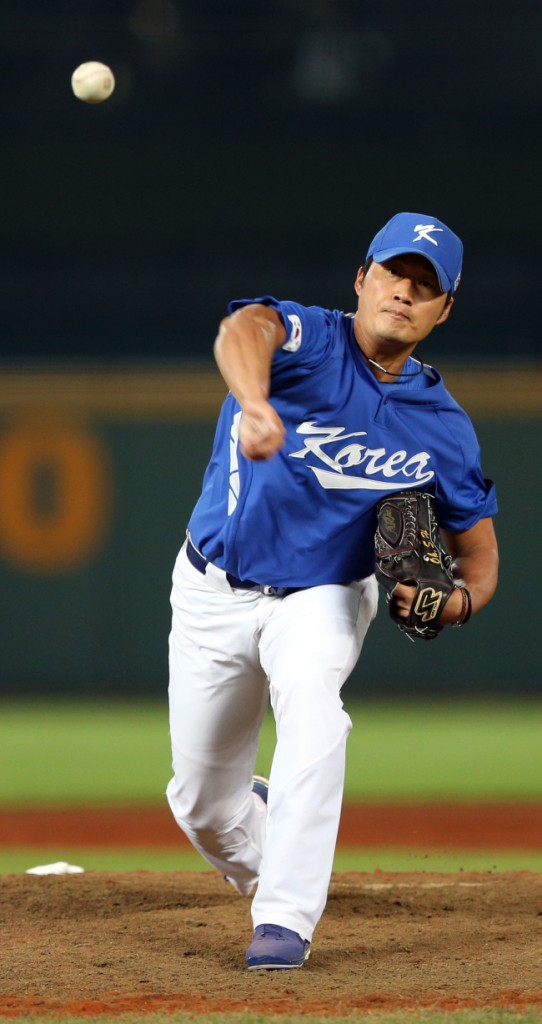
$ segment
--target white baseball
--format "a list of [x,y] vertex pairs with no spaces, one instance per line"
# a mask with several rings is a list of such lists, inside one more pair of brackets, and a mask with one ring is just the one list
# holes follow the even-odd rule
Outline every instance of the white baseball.
[[107,65],[96,61],[90,61],[82,64],[76,68],[71,77],[71,84],[74,95],[84,102],[91,104],[99,104],[110,97],[115,87],[115,79],[112,71]]

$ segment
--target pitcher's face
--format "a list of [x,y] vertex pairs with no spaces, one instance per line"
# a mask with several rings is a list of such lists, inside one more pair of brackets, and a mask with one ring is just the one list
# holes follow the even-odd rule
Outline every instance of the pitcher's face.
[[373,262],[365,274],[361,268],[356,278],[355,289],[359,299],[356,319],[362,338],[371,343],[387,340],[412,348],[429,334],[435,326],[444,322],[448,317],[454,300],[448,301],[447,294],[442,292],[436,272],[430,262],[421,256],[408,253],[380,263]]

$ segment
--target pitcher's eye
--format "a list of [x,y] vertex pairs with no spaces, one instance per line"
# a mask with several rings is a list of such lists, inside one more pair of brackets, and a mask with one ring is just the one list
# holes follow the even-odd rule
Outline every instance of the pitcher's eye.
[[422,279],[419,283],[422,288],[435,292],[439,290],[436,281],[432,279]]

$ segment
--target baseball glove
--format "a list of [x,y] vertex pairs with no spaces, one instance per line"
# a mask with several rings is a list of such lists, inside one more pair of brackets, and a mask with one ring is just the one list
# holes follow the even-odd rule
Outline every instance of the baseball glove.
[[[439,624],[441,614],[451,594],[458,585],[452,573],[452,559],[445,547],[435,517],[432,495],[415,490],[398,492],[383,499],[377,506],[377,527],[375,535],[375,571],[378,582],[385,592],[390,614],[399,629],[412,640],[419,639],[431,640],[437,637],[444,627]],[[393,598],[394,589],[398,583],[415,586],[416,592],[408,618],[399,618]]]

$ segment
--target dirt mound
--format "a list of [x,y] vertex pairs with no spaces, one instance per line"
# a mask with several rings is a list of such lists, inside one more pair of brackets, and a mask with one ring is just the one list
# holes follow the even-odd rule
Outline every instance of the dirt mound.
[[216,873],[91,873],[63,876],[6,875],[0,878],[0,916],[3,926],[0,1017],[52,1012],[88,1015],[165,1010],[206,1011],[249,1011],[274,1014],[319,1013],[344,1016],[370,1009],[500,1007],[542,1007],[542,875],[527,872],[438,874],[346,873],[333,876],[327,909],[314,937],[311,958],[301,971],[248,973],[244,966],[244,950],[251,937],[250,900],[241,899]]

